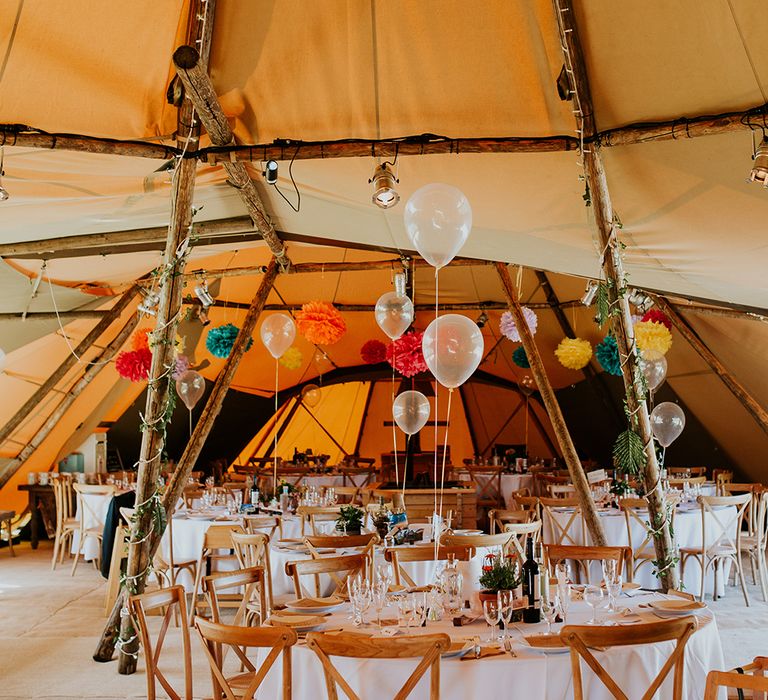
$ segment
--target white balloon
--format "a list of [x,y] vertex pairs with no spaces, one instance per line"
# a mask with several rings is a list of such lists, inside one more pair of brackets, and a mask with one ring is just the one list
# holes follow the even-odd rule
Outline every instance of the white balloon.
[[0,348],[0,372],[4,371],[5,368],[7,363],[7,356],[5,352]]
[[668,363],[666,358],[663,354],[652,351],[646,351],[640,361],[640,367],[646,379],[646,383],[650,391],[654,391],[665,382],[668,367]]
[[472,228],[472,209],[466,196],[458,189],[452,186],[440,183],[432,183],[419,188],[407,201],[404,211],[404,221],[408,238],[419,253],[429,264],[438,269],[444,267],[455,257],[466,241]]
[[395,292],[387,292],[378,299],[375,308],[375,320],[384,333],[392,340],[399,338],[406,331],[413,321],[414,317],[414,307],[412,301],[405,295],[399,295]]
[[682,408],[678,405],[672,402],[663,402],[655,407],[650,416],[650,420],[653,434],[659,443],[665,448],[667,447],[679,437],[683,430],[685,425],[685,415]]
[[205,381],[202,375],[193,370],[188,370],[179,376],[175,384],[177,393],[187,408],[191,411],[203,395],[205,390]]
[[272,356],[276,359],[280,358],[289,347],[293,344],[296,333],[296,328],[293,320],[289,315],[282,313],[277,313],[271,315],[264,320],[260,328],[260,336],[263,343]]
[[465,316],[457,314],[448,314],[437,318],[431,322],[424,333],[422,344],[423,353],[426,364],[439,383],[448,388],[456,388],[465,382],[476,370],[483,358],[484,344],[482,332],[475,322]]
[[402,393],[397,396],[393,403],[393,417],[396,423],[405,434],[412,435],[420,431],[428,421],[430,413],[430,405],[425,395],[418,391],[409,390]]
[[319,386],[315,384],[306,384],[301,392],[301,401],[310,407],[314,407],[318,405],[322,397],[321,391]]

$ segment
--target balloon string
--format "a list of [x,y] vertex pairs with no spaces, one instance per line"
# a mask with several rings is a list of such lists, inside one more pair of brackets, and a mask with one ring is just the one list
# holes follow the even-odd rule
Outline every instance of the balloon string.
[[[438,459],[438,432],[439,412],[438,408],[439,388],[437,380],[435,383],[435,407],[434,430],[434,456],[433,479],[433,484],[435,488],[434,495],[434,508],[433,513],[437,515],[438,503],[437,495]],[[437,348],[436,346],[439,335],[439,268],[435,268],[435,355]],[[437,544],[435,550],[435,559],[437,559]],[[433,518],[433,528],[436,527],[434,516]]]
[[192,410],[190,407],[189,412],[189,434],[191,440],[192,434]]
[[452,400],[453,388],[449,388],[446,423],[444,434],[442,462],[441,480],[440,491],[440,497],[439,512],[440,518],[442,521],[444,488],[445,482],[445,474],[447,454],[448,436],[450,421],[450,417]]
[[527,460],[529,449],[528,451],[529,429],[529,398],[527,395],[525,398],[525,457]]
[[[275,425],[274,446],[273,486],[273,496],[277,497],[277,490],[278,486],[277,481],[278,459],[278,437],[279,431]],[[275,400],[274,398],[275,415],[277,415],[278,407],[278,389],[279,367],[278,359],[276,357],[275,362]],[[297,401],[300,400],[297,396]]]
[[[393,419],[392,424],[393,450],[396,479],[396,484],[399,488],[400,483],[399,478],[398,458],[397,449],[397,439],[395,423]],[[393,342],[393,360],[391,386],[391,393],[392,405],[394,405],[395,397],[395,368],[397,359],[396,350],[396,346]],[[404,474],[404,482],[405,480],[405,472]]]
[[[405,507],[405,489],[406,485],[405,470],[404,475],[402,483],[402,499],[403,507]],[[406,454],[407,454],[411,437],[411,434],[406,434]]]

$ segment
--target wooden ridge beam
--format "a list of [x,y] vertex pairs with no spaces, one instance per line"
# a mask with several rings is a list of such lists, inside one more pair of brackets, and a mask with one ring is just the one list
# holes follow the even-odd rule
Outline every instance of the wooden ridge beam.
[[54,429],[66,412],[92,381],[104,368],[125,343],[138,324],[138,315],[133,314],[111,342],[94,359],[87,367],[83,374],[63,396],[61,400],[30,440],[25,442],[24,446],[17,456],[0,469],[0,489],[2,489],[24,463],[38,448]]
[[[646,400],[636,398],[644,396],[645,388],[641,383],[634,338],[632,316],[627,294],[619,291],[625,288],[625,276],[622,257],[622,245],[619,239],[606,177],[597,144],[593,143],[583,148],[582,157],[585,177],[602,255],[601,264],[606,278],[609,300],[619,314],[612,316],[614,333],[617,343],[626,393],[627,409],[631,418],[629,427],[635,430],[645,446],[646,464],[642,472],[649,512],[649,520],[655,527],[653,539],[657,562],[667,563],[660,566],[660,582],[664,590],[679,588],[678,572],[672,563],[675,553],[665,495],[661,487],[659,468]],[[593,105],[583,49],[580,40],[573,0],[552,0],[566,67],[572,83],[574,112],[585,139],[592,139],[596,132]]]
[[62,362],[5,424],[0,427],[0,444],[7,440],[20,425],[49,393],[56,388],[69,372],[79,361],[78,359],[87,355],[91,347],[121,315],[127,308],[139,291],[139,287],[134,285],[120,297],[116,303],[99,321],[75,348],[73,352],[68,353]]
[[[173,60],[178,75],[184,86],[186,95],[193,103],[200,119],[214,144],[220,146],[227,146],[234,143],[234,136],[218,100],[213,84],[207,73],[207,66],[205,62],[201,62],[199,52],[191,46],[182,46],[174,52]],[[243,163],[226,160],[222,164],[228,175],[232,185],[237,189],[257,229],[281,267],[287,267],[290,263],[287,257],[285,246],[278,236],[261,200],[260,196]]]
[[79,310],[52,312],[36,312],[14,313],[0,313],[0,321],[54,321],[58,320],[67,321],[97,319],[102,319],[108,315],[111,311],[93,309],[95,310]]
[[768,413],[740,382],[733,375],[709,348],[693,328],[666,299],[659,297],[654,297],[655,304],[669,317],[676,329],[694,349],[720,379],[753,418],[764,432],[768,433]]
[[508,268],[504,263],[498,262],[496,267],[505,295],[508,301],[509,310],[515,320],[530,366],[531,372],[535,380],[543,403],[552,424],[559,447],[570,474],[573,485],[580,502],[584,518],[593,543],[598,546],[606,545],[606,538],[596,505],[592,497],[588,481],[569,432],[553,388],[550,383],[542,360],[516,294]]

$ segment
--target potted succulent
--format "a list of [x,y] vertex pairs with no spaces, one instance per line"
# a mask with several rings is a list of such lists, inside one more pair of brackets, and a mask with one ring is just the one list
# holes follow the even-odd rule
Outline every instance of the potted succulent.
[[347,505],[340,508],[339,516],[336,521],[336,526],[337,530],[342,530],[349,534],[360,534],[364,516],[365,515],[363,510],[353,505]]
[[[500,552],[487,554],[483,560],[482,573],[478,579],[481,589],[478,595],[481,604],[488,599],[497,599],[499,590],[511,590],[515,599],[522,601],[522,579],[520,566],[516,556],[512,554],[506,555]],[[516,621],[522,617],[522,608],[514,612],[512,620]]]

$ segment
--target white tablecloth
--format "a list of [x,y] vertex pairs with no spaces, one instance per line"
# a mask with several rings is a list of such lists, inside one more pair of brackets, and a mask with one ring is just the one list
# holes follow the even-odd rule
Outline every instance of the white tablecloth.
[[[520,489],[527,488],[532,492],[533,488],[533,476],[529,474],[505,474],[501,474],[501,493],[506,509],[514,509],[515,505],[512,498],[512,494]],[[477,494],[483,493],[484,488],[486,495],[495,493],[496,488],[495,483],[485,489],[488,482],[497,478],[493,475],[476,474],[471,476],[468,474],[464,473],[460,475],[459,480],[466,481],[474,479],[477,484]]]
[[[545,632],[545,624],[528,625],[516,624],[513,631],[516,659],[507,654],[477,661],[473,660],[443,659],[441,663],[440,696],[443,700],[478,698],[485,700],[507,700],[512,697],[529,698],[540,700],[567,700],[573,697],[571,668],[569,654],[546,655],[531,650],[520,643],[520,635]],[[614,648],[594,652],[607,671],[632,698],[638,697],[661,668],[673,647],[673,641],[660,644]],[[393,697],[418,662],[413,660],[367,659],[363,660],[334,658],[333,663],[363,700],[376,700]],[[724,668],[724,659],[716,622],[711,618],[689,640],[685,655],[684,697],[691,700],[701,700],[708,670]],[[293,697],[297,700],[315,700],[325,683],[321,665],[314,653],[302,643],[293,648]],[[488,627],[480,621],[464,627],[454,627],[450,621],[427,622],[426,627],[408,633],[447,633],[453,637],[464,638],[480,634],[485,641]],[[592,700],[610,700],[611,695],[589,669],[582,663],[585,696]],[[260,697],[271,698],[280,696],[281,666],[278,661],[266,677],[260,692]],[[583,602],[572,602],[568,623],[583,624],[590,616]],[[326,627],[332,629],[350,625],[345,608],[329,618]],[[419,700],[429,697],[429,677],[428,673],[409,697]],[[657,697],[671,698],[672,672]],[[636,606],[639,602],[651,600],[649,595],[631,601],[622,597],[622,604]],[[383,617],[396,617],[396,610],[386,608]],[[647,620],[660,621],[653,614],[647,614]],[[365,631],[374,631],[376,627],[368,626]],[[370,610],[366,619],[373,619]]]
[[[700,547],[702,542],[702,528],[701,513],[698,507],[690,508],[677,508],[674,524],[675,538],[678,547]],[[624,514],[614,508],[599,512],[608,545],[613,546],[625,546],[629,544]],[[701,581],[701,569],[692,558],[686,564],[685,579],[682,583],[687,591],[699,594]],[[658,580],[652,573],[654,567],[650,564],[644,564],[635,577],[635,581],[645,588],[659,588]],[[581,525],[576,519],[568,531],[576,542],[563,541],[562,544],[592,544],[581,537]],[[635,546],[639,546],[645,538],[645,531],[642,524],[631,518],[632,536]],[[543,514],[543,542],[548,543],[554,542],[553,527],[546,514]],[[719,530],[711,515],[707,513],[707,545],[712,544]],[[571,512],[553,512],[554,516],[562,527],[566,526],[571,516]],[[712,595],[714,583],[713,572],[711,568],[705,583],[705,592]],[[725,523],[735,515],[735,507],[728,507],[719,518]],[[724,590],[721,577],[718,594],[722,595]],[[731,536],[735,538],[735,524]]]
[[[85,510],[84,525],[86,529],[96,529],[101,533],[104,528],[106,517],[113,495],[83,493],[82,497],[87,505]],[[81,555],[86,561],[99,558],[101,553],[99,540],[92,536],[87,536],[83,546],[83,551]],[[75,553],[79,545],[79,531],[75,531],[72,540],[71,553]],[[75,517],[79,519],[79,500]]]

